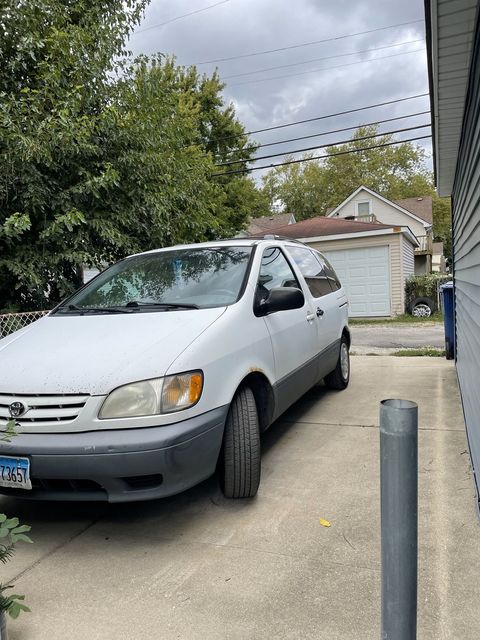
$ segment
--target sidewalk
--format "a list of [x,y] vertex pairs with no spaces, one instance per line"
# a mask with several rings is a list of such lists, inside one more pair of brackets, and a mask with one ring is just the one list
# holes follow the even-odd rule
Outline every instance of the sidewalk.
[[[257,500],[232,502],[222,498],[213,479],[177,497],[151,503],[124,505],[39,504],[2,499],[1,510],[31,524],[35,544],[20,546],[15,560],[1,568],[3,579],[15,579],[15,593],[24,593],[33,612],[9,623],[10,640],[136,640],[140,638],[198,640],[296,639],[301,640],[368,640],[380,637],[380,581],[378,403],[383,398],[400,397],[418,401],[420,410],[419,511],[419,637],[423,640],[475,640],[480,636],[478,559],[480,546],[472,480],[454,366],[442,358],[377,358],[358,356],[352,359],[352,385],[343,393],[314,389],[264,436],[263,476]],[[330,520],[331,528],[322,527],[319,518]]]

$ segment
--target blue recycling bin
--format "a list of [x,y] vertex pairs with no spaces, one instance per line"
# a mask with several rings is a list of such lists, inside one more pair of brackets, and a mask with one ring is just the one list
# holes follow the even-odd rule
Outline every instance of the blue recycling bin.
[[445,344],[446,358],[449,359],[454,359],[455,355],[455,333],[454,310],[454,289],[453,282],[451,281],[444,284],[440,287],[443,299],[444,319]]

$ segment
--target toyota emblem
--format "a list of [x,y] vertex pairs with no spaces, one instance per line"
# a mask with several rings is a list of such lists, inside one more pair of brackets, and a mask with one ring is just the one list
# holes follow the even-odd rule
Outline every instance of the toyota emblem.
[[11,403],[8,408],[11,418],[17,418],[25,414],[27,410],[27,407],[22,403],[17,401],[12,403]]

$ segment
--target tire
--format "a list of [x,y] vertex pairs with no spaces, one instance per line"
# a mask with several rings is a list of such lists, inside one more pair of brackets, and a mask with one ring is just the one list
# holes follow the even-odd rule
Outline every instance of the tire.
[[[349,348],[348,342],[345,336],[342,336],[339,356],[336,367],[332,372],[325,377],[325,383],[328,388],[335,390],[343,390],[349,385],[350,371]],[[343,362],[341,361],[343,356]]]
[[430,317],[435,310],[435,304],[433,300],[429,298],[426,297],[422,298],[417,298],[412,301],[409,306],[409,311],[412,316],[419,317]]
[[243,387],[237,393],[233,400],[228,413],[225,428],[223,448],[220,469],[220,479],[224,495],[228,498],[248,498],[256,495],[260,481],[261,469],[261,455],[259,421],[257,408],[253,392],[249,387]]

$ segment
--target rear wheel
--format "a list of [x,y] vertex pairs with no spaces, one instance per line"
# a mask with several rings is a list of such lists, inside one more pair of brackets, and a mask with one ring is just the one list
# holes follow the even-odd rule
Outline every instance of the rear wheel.
[[429,298],[417,298],[412,301],[409,307],[410,312],[412,316],[417,317],[422,317],[426,318],[431,316],[435,309],[435,305],[433,300]]
[[325,377],[325,383],[328,388],[338,390],[343,390],[348,386],[350,374],[349,348],[347,338],[342,336],[339,356],[336,367],[332,372]]
[[248,387],[243,387],[238,391],[233,400],[226,420],[223,450],[223,463],[220,467],[220,478],[224,495],[228,498],[245,498],[255,496],[260,482],[261,464],[260,437],[258,413],[253,391]]

